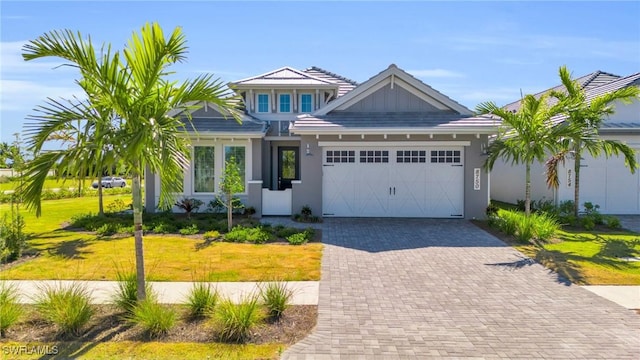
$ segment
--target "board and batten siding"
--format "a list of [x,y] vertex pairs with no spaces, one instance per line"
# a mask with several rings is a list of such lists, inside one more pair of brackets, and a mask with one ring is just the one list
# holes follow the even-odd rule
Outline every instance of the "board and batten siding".
[[441,110],[426,102],[402,87],[396,84],[392,89],[390,84],[388,84],[342,111],[347,112],[437,112]]

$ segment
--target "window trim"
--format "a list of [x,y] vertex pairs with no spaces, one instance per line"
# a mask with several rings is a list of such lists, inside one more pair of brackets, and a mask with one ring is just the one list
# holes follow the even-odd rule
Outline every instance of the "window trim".
[[[312,113],[314,110],[314,97],[312,93],[300,93],[299,96],[298,103],[299,113]],[[311,101],[310,104],[311,108],[310,111],[303,111],[302,108],[302,103],[303,105],[302,99],[303,95],[308,95],[311,97]]]
[[[249,155],[250,147],[246,145],[230,142],[223,142],[221,145],[221,163],[219,168],[219,180],[224,176],[224,168],[226,164],[226,147],[243,147],[245,152],[244,159],[244,191],[241,193],[236,193],[236,195],[248,195],[248,191],[249,171]],[[219,185],[218,183],[216,188],[217,192],[220,192]]]
[[[270,107],[271,108],[270,94],[268,93],[256,93],[256,103],[255,112],[258,113],[270,113],[271,111]],[[260,102],[259,100],[261,95],[265,95],[267,98],[267,111],[260,111]]]
[[[293,111],[293,106],[292,99],[293,97],[291,93],[285,92],[281,92],[283,93],[278,93],[277,98],[277,107],[278,113],[292,113]],[[285,95],[289,97],[289,111],[281,111],[281,97]]]

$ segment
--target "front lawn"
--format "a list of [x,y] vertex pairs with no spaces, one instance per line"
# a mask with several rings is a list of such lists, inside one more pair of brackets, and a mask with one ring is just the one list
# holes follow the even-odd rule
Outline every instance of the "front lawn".
[[[275,280],[292,281],[319,280],[322,245],[317,243],[296,246],[280,243],[273,243],[260,245],[214,242],[207,242],[200,238],[175,235],[148,235],[144,237],[145,263],[150,281],[185,281],[204,280],[213,281],[260,281]],[[67,230],[63,228],[73,216],[97,210],[97,198],[93,197],[44,201],[42,216],[37,219],[33,213],[23,212],[27,226],[25,230],[33,235],[28,242],[27,253],[36,255],[6,267],[1,274],[2,279],[44,280],[49,279],[115,280],[118,270],[132,271],[134,267],[134,241],[132,236],[117,238],[100,238],[94,233]],[[106,206],[118,199],[128,202],[130,195],[104,197]],[[9,205],[0,205],[0,213],[9,212]]]

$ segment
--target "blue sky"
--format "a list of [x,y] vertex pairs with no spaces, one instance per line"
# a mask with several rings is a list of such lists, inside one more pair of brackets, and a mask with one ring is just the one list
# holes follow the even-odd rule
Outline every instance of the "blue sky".
[[141,2],[63,2],[1,1],[0,6],[0,97],[0,141],[12,141],[14,133],[21,131],[25,117],[46,97],[68,97],[78,92],[73,81],[78,75],[70,68],[53,68],[62,62],[56,59],[22,62],[19,51],[25,42],[53,29],[73,29],[92,36],[94,43],[110,42],[115,48],[122,48],[133,32],[149,21],[157,21],[168,31],[176,26],[182,26],[190,47],[187,62],[175,67],[179,78],[191,78],[202,72],[212,72],[226,82],[260,74],[285,65],[300,69],[318,66],[360,82],[364,81],[394,63],[436,89],[472,109],[480,102],[490,100],[502,105],[519,98],[521,88],[524,93],[538,92],[558,83],[557,69],[565,63],[576,77],[598,70],[627,75],[640,71],[640,2],[287,2]]

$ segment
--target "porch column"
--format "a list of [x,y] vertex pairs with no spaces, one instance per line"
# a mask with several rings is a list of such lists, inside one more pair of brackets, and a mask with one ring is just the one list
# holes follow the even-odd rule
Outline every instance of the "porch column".
[[262,218],[262,188],[263,180],[248,180],[248,190],[247,207],[253,207],[256,211],[254,218]]

